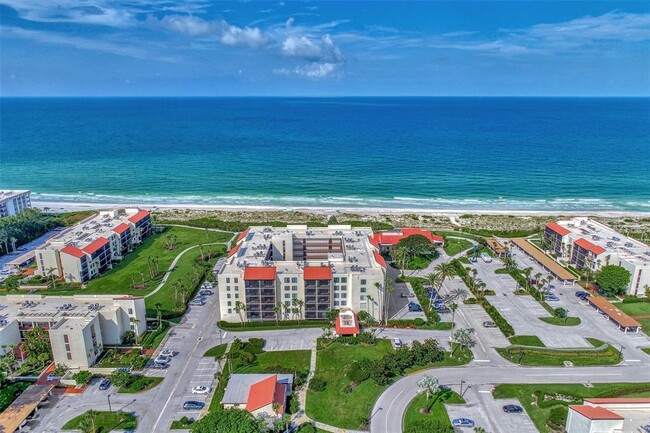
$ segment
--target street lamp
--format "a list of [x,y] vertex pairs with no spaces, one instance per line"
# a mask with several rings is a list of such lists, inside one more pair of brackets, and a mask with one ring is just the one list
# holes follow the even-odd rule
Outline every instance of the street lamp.
[[220,343],[221,345],[222,343],[222,331],[223,330],[219,329]]
[[622,351],[626,348],[621,344],[620,346],[618,362],[620,363],[622,358]]
[[112,413],[112,409],[110,400],[111,394],[107,394],[107,397],[109,409],[109,413]]
[[460,394],[461,398],[463,394],[463,384],[467,383],[463,380],[461,380],[460,383]]

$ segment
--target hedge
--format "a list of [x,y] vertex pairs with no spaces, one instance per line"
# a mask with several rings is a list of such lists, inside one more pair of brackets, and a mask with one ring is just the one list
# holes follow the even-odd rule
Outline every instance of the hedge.
[[418,278],[410,277],[405,278],[411,285],[422,309],[429,322],[440,322],[441,319],[439,315],[435,310],[436,309],[431,308],[429,295],[424,287],[424,283],[422,279]]
[[622,302],[625,303],[650,303],[650,298],[646,298],[633,296],[629,296],[624,298]]

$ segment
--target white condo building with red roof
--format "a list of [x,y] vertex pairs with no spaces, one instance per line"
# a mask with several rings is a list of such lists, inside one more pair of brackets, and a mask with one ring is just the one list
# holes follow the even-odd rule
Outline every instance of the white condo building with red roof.
[[69,282],[86,282],[112,267],[113,263],[121,260],[130,250],[133,246],[139,244],[152,233],[151,219],[149,211],[137,209],[102,211],[98,214],[86,219],[63,231],[35,251],[35,259],[38,267],[37,275],[62,277]]
[[546,225],[544,231],[544,239],[550,250],[559,260],[572,265],[581,270],[588,268],[595,272],[603,266],[610,265],[622,266],[632,274],[628,288],[628,294],[633,295],[644,296],[646,286],[650,288],[650,247],[642,242],[619,233],[610,227],[597,221],[584,217],[577,217],[570,220],[551,222]]

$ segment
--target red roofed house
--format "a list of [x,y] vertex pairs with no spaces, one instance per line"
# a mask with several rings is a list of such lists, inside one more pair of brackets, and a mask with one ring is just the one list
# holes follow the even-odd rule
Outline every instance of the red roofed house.
[[286,411],[287,398],[292,394],[293,377],[291,374],[231,374],[221,403],[225,409],[234,408],[245,409],[253,415],[268,418],[281,417]]
[[376,233],[370,240],[371,244],[378,247],[382,251],[389,251],[401,241],[401,240],[411,236],[417,235],[426,237],[430,242],[436,246],[444,246],[444,237],[433,235],[430,231],[417,228],[403,228],[401,229],[397,229]]
[[335,326],[335,331],[337,335],[342,336],[351,336],[358,335],[360,332],[359,324],[357,314],[350,310],[341,310],[338,315],[336,319]]
[[606,250],[604,248],[594,244],[583,238],[579,238],[574,242],[571,257],[571,263],[575,265],[579,269],[583,269],[588,267],[593,270],[599,268],[598,261],[605,263],[605,254]]
[[570,230],[555,222],[549,222],[545,227],[543,236],[546,244],[549,245],[549,249],[559,256],[563,256],[570,242],[569,238]]
[[566,433],[612,433],[636,431],[635,427],[645,425],[650,419],[650,398],[596,398],[584,400],[584,405],[570,405],[566,425]]

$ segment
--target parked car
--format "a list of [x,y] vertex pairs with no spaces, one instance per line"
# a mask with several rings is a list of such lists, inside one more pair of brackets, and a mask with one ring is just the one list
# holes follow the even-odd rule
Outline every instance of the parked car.
[[161,351],[159,355],[161,357],[166,357],[166,358],[170,357],[174,357],[176,354],[176,353],[173,349],[169,349],[169,348]]
[[171,358],[164,356],[161,354],[154,359],[154,363],[161,364],[167,364],[171,362]]
[[484,322],[483,323],[483,327],[488,328],[497,328],[497,324],[491,321],[486,321]]
[[397,349],[401,348],[403,344],[400,338],[394,338],[393,340],[393,344],[396,349]]
[[502,408],[505,413],[521,413],[523,412],[523,408],[521,406],[515,405],[504,405]]
[[650,424],[647,424],[647,425],[640,427],[639,426],[639,431],[643,433],[650,433]]
[[548,294],[545,296],[545,300],[548,301],[555,302],[559,301],[559,299],[556,295],[552,294]]
[[208,386],[196,386],[192,388],[192,394],[208,394],[211,392],[212,388]]
[[214,293],[214,292],[210,290],[205,289],[207,290],[201,290],[198,295],[205,296],[213,295]]
[[406,293],[402,292],[401,294],[400,292],[400,297],[403,298],[408,298],[408,293]]
[[452,420],[452,426],[455,427],[467,427],[472,428],[475,426],[475,422],[473,420],[466,418],[457,418]]
[[442,305],[435,309],[438,313],[445,314],[451,313],[451,309],[447,306],[446,305]]
[[422,307],[418,304],[413,302],[411,302],[408,304],[408,308],[410,312],[420,312],[422,311]]
[[169,365],[168,363],[164,364],[158,363],[154,363],[151,367],[151,369],[165,369],[169,367]]
[[186,401],[183,405],[183,409],[186,410],[199,410],[203,408],[204,407],[204,403],[196,401]]
[[99,386],[99,390],[106,390],[110,388],[111,384],[111,380],[109,379],[103,379],[100,384]]
[[201,306],[205,305],[206,301],[202,298],[197,298],[189,302],[189,305],[194,306]]
[[582,291],[577,291],[576,293],[575,291],[575,296],[583,300],[591,296],[588,292]]

